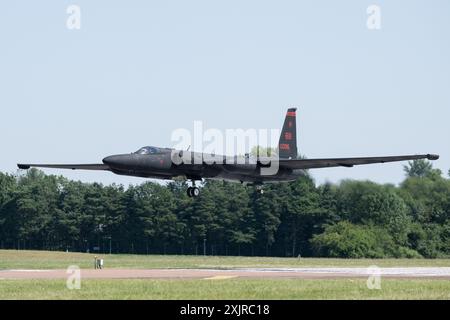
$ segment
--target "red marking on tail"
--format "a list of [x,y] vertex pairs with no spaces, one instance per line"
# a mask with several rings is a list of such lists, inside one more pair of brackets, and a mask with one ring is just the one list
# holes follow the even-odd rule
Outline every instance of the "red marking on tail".
[[285,140],[292,140],[293,135],[292,134],[291,132],[286,132],[284,136]]

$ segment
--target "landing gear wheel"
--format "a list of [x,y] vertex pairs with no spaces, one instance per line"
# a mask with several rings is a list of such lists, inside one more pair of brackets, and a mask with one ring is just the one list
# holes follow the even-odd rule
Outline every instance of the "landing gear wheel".
[[264,193],[264,190],[262,186],[257,186],[256,188],[256,192],[261,195],[265,194]]
[[193,187],[191,191],[192,197],[198,197],[200,193],[200,191],[198,187]]
[[200,189],[197,187],[188,187],[187,192],[188,197],[194,197],[194,198],[199,196],[200,192]]

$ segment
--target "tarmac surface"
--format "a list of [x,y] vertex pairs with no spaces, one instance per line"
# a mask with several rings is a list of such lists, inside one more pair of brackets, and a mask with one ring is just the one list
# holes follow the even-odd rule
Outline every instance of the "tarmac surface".
[[[219,280],[236,278],[259,279],[278,279],[282,278],[299,279],[329,279],[352,278],[366,278],[370,276],[377,275],[389,278],[412,278],[445,279],[450,280],[450,267],[420,267],[370,268],[337,268],[246,268],[224,269],[106,269],[97,270],[93,269],[80,269],[81,275],[84,279],[202,279]],[[72,272],[63,269],[53,270],[18,270],[0,270],[0,280],[5,279],[66,279]]]

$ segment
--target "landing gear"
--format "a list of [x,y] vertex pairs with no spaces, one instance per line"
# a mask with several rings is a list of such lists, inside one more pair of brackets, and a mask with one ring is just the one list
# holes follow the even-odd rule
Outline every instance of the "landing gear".
[[197,187],[188,187],[187,191],[187,195],[190,197],[194,197],[194,198],[199,196],[200,192],[199,188]]
[[261,195],[265,194],[264,193],[264,190],[262,185],[257,185],[256,188],[256,192]]
[[200,195],[200,190],[195,184],[195,180],[192,180],[192,187],[188,187],[187,192],[188,197],[196,198],[197,197]]

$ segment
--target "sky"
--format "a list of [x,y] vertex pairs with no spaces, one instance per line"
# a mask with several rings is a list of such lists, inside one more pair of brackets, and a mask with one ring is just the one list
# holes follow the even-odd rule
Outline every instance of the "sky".
[[[198,1],[165,1],[9,0],[0,2],[0,172],[17,173],[16,163],[99,163],[107,155],[132,152],[145,145],[172,146],[171,133],[178,128],[193,129],[194,121],[202,121],[205,128],[230,129],[241,128],[276,129],[281,127],[286,109],[292,106],[298,107],[298,150],[309,158],[394,155],[436,153],[442,157],[433,164],[446,174],[450,168],[450,2],[446,0],[427,1],[423,0],[269,1],[256,0]],[[317,183],[338,182],[343,179],[367,179],[382,183],[399,183],[404,179],[403,162],[359,167],[310,170]],[[50,170],[43,171],[87,182],[138,184],[146,179],[119,176],[106,172]],[[67,7],[75,4],[80,10],[80,29],[69,29]],[[379,29],[368,29],[367,20],[374,17],[366,11],[371,4],[379,7]]]

